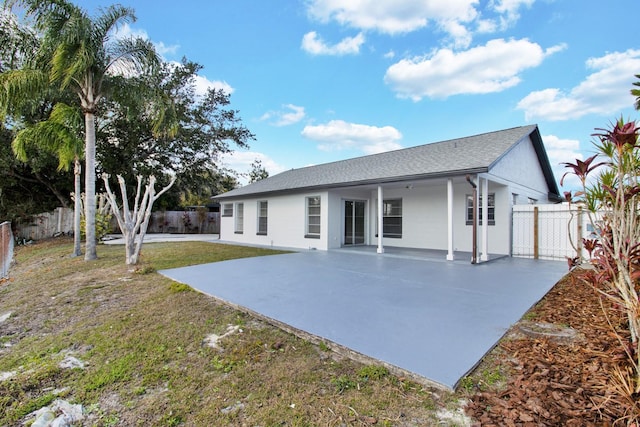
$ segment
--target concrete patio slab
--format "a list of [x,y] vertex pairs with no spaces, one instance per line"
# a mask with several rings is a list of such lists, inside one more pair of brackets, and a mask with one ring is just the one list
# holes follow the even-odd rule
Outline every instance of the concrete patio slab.
[[164,276],[189,285],[202,292],[316,336],[406,371],[446,388],[453,388],[462,377],[467,374],[525,312],[546,294],[567,271],[566,263],[514,258],[503,258],[477,265],[459,262],[434,262],[410,258],[378,256],[340,251],[310,251],[227,261],[161,271]]

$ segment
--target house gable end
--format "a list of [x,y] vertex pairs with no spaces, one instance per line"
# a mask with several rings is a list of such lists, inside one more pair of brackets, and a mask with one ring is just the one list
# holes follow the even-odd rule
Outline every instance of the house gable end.
[[488,168],[491,174],[509,181],[523,185],[542,193],[546,193],[550,201],[557,202],[561,201],[556,181],[537,126],[531,132],[513,145]]

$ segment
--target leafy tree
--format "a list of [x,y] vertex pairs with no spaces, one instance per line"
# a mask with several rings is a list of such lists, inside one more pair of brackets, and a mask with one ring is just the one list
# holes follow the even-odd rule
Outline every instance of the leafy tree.
[[269,174],[262,164],[261,160],[255,159],[251,165],[251,169],[249,173],[249,183],[253,183],[266,178],[269,177]]
[[157,67],[159,59],[151,43],[140,38],[114,38],[113,33],[119,25],[135,21],[134,10],[118,5],[113,5],[101,10],[100,14],[93,18],[83,9],[65,0],[17,0],[17,4],[24,6],[26,15],[35,17],[35,29],[42,34],[42,42],[38,50],[35,63],[23,67],[19,70],[4,73],[1,82],[3,89],[0,101],[5,105],[18,99],[33,99],[43,90],[53,85],[56,89],[72,91],[78,98],[85,120],[85,143],[86,243],[85,260],[97,259],[95,232],[95,196],[96,180],[95,167],[96,145],[95,121],[99,103],[103,97],[109,93],[110,81],[113,75],[134,74]]
[[80,161],[83,154],[83,142],[79,137],[82,124],[82,118],[79,110],[64,103],[57,103],[54,107],[48,120],[42,121],[27,127],[18,132],[13,140],[12,147],[18,159],[24,162],[29,161],[28,148],[35,146],[56,154],[59,161],[58,170],[68,171],[71,164],[74,164],[74,247],[73,256],[81,256],[80,238],[81,204],[80,198],[81,190],[81,165]]
[[[28,162],[18,161],[14,155],[12,144],[17,132],[20,128],[37,122],[48,116],[55,99],[64,100],[58,93],[47,91],[42,93],[40,99],[31,99],[21,103],[16,103],[13,109],[3,105],[0,115],[0,173],[3,178],[0,181],[0,218],[18,221],[28,218],[32,214],[52,209],[57,206],[68,206],[69,200],[67,195],[71,182],[66,175],[57,171],[55,156],[46,150],[35,147],[28,147],[27,152]],[[39,42],[34,31],[18,22],[15,16],[3,9],[0,13],[0,73],[17,69],[34,60],[33,53],[38,50]],[[3,115],[11,110],[12,115]]]
[[0,219],[16,222],[27,220],[35,213],[52,210],[58,206],[68,206],[69,201],[66,195],[73,190],[72,181],[69,174],[57,171],[58,162],[53,155],[37,148],[29,148],[30,158],[29,163],[20,162],[15,156],[11,146],[15,134],[12,130],[0,127]]
[[[225,169],[219,170],[214,169],[205,171],[202,175],[197,177],[197,183],[191,182],[180,182],[176,186],[180,187],[177,192],[168,195],[174,196],[174,199],[168,199],[166,207],[174,207],[179,206],[184,208],[191,206],[205,206],[210,203],[213,196],[226,192],[238,187],[239,183],[235,176],[233,171]],[[179,201],[174,200],[176,195]]]
[[[175,186],[158,202],[166,206],[174,206],[199,200],[198,205],[207,200],[212,196],[237,186],[237,181],[231,171],[218,167],[220,154],[231,152],[233,147],[246,148],[254,136],[242,123],[238,111],[229,108],[230,96],[219,89],[210,89],[204,94],[197,94],[195,86],[196,73],[202,68],[199,64],[184,59],[180,64],[162,64],[159,73],[138,77],[137,83],[141,90],[153,88],[160,99],[171,99],[173,117],[164,117],[166,123],[176,123],[172,133],[158,133],[154,131],[155,122],[148,112],[148,106],[141,97],[131,97],[124,93],[111,99],[104,107],[110,112],[99,121],[98,134],[98,161],[100,169],[106,172],[123,176],[128,183],[135,183],[137,175],[156,176],[160,185],[166,185],[172,176],[176,178]],[[134,194],[135,189],[130,186],[128,194]]]

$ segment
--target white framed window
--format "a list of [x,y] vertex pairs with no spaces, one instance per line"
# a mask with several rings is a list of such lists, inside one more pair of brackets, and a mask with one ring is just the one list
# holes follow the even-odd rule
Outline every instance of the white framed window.
[[[495,193],[489,193],[487,198],[488,204],[488,225],[495,225]],[[466,195],[466,225],[473,225],[473,195]],[[478,199],[478,204],[477,208],[478,216],[478,224],[482,225],[483,221],[482,214],[482,195]]]
[[236,215],[235,218],[235,228],[234,232],[237,234],[242,234],[244,230],[244,203],[236,203],[235,208]]
[[267,235],[268,213],[268,201],[258,201],[258,222],[257,235]]
[[402,199],[388,199],[383,201],[383,237],[394,238],[402,238]]
[[222,216],[225,217],[229,217],[233,216],[233,203],[224,203],[222,207]]
[[320,238],[321,230],[321,197],[319,196],[306,197],[306,231],[305,238]]

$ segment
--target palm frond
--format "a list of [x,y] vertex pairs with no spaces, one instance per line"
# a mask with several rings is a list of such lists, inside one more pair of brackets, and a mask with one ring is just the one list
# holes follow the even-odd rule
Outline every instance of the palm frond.
[[108,55],[109,62],[106,67],[112,74],[130,77],[148,71],[154,71],[159,68],[161,61],[153,45],[150,41],[139,38],[134,38],[130,37],[120,39],[109,45],[106,51]]
[[77,129],[72,128],[66,120],[72,118],[75,113],[70,110],[73,107],[64,106],[54,107],[54,112],[57,107],[57,120],[49,119],[23,129],[17,133],[12,143],[12,148],[17,159],[26,163],[29,159],[28,150],[31,147],[36,147],[55,154],[58,158],[59,164],[57,169],[67,171],[75,160],[82,157],[83,141],[78,135]]
[[136,18],[134,10],[131,8],[118,5],[112,5],[107,8],[101,8],[100,10],[101,14],[94,19],[94,36],[98,38],[97,42],[103,45],[108,43],[111,33],[116,30],[122,24],[135,22]]
[[11,70],[0,74],[0,115],[11,114],[25,106],[34,99],[38,99],[48,88],[49,83],[46,73],[40,70],[32,69],[22,69],[20,70]]
[[[636,110],[640,110],[640,89],[633,89],[630,91],[632,95],[636,97],[635,101],[634,106]],[[640,87],[640,78],[640,74],[636,74],[635,76],[639,81],[633,83],[634,86]]]

